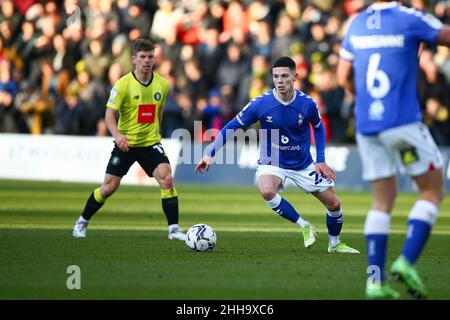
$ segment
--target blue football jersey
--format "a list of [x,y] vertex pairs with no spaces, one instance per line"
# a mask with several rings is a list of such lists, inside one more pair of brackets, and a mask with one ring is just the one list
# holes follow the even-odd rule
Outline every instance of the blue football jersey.
[[[282,168],[294,170],[300,170],[309,166],[313,161],[310,152],[311,139],[309,125],[310,122],[316,129],[321,125],[321,120],[317,105],[311,97],[298,90],[294,90],[294,95],[291,101],[287,102],[282,101],[276,94],[275,89],[272,89],[257,97],[247,104],[236,116],[222,131],[229,129],[236,129],[239,127],[248,127],[259,120],[260,124],[260,156],[258,163],[264,165],[274,165]],[[211,151],[221,147],[216,142],[207,154],[211,155],[215,154]],[[324,155],[320,155],[324,159]]]
[[372,135],[387,129],[423,120],[417,96],[418,51],[420,42],[435,43],[437,36],[443,25],[439,20],[418,10],[404,7],[395,2],[389,3],[376,3],[357,15],[350,24],[342,43],[340,53],[341,58],[351,61],[353,65],[356,100],[355,113],[357,132],[367,135]]

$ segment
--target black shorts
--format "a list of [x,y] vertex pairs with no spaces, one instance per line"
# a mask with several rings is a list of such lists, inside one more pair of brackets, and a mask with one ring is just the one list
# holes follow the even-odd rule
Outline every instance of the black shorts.
[[116,176],[122,177],[127,174],[130,167],[137,161],[150,178],[154,170],[159,164],[164,163],[170,164],[161,144],[159,143],[154,145],[145,147],[129,147],[129,152],[123,152],[116,144],[113,150],[107,166],[106,173]]

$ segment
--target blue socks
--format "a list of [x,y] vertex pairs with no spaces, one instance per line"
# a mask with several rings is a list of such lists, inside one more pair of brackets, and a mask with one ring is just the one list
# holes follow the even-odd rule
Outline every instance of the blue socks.
[[[421,253],[430,235],[431,229],[435,222],[438,212],[438,208],[434,203],[424,200],[418,200],[411,210],[409,215],[407,235],[401,255],[405,257],[410,264],[415,264]],[[387,244],[391,218],[388,213],[374,210],[370,210],[368,214],[365,223],[364,233],[366,238],[369,270],[379,269],[381,282],[385,280],[384,272],[384,268],[387,252]]]
[[271,209],[276,213],[282,217],[286,219],[303,227],[309,223],[301,218],[300,216],[292,205],[278,194],[271,200],[266,202]]
[[435,222],[438,213],[438,209],[434,203],[424,200],[418,200],[413,207],[409,215],[407,235],[403,249],[402,254],[411,264],[415,264],[423,249],[430,235],[431,229]]
[[331,212],[327,210],[326,223],[328,230],[328,234],[332,236],[339,236],[340,233],[342,228],[343,222],[343,216],[341,210],[335,212]]
[[368,266],[369,266],[368,270],[375,270],[379,277],[378,281],[383,282],[385,278],[384,271],[385,264],[387,253],[387,244],[391,218],[388,213],[374,210],[370,210],[365,221],[364,233],[366,238],[367,248]]
[[339,211],[331,211],[327,210],[326,221],[326,223],[328,231],[329,239],[329,243],[331,247],[334,247],[339,244],[339,236],[342,228],[343,222],[343,217],[341,209],[337,210]]
[[411,264],[415,264],[429,236],[431,230],[431,226],[427,223],[419,220],[408,220],[408,226],[407,237],[403,249],[402,254]]

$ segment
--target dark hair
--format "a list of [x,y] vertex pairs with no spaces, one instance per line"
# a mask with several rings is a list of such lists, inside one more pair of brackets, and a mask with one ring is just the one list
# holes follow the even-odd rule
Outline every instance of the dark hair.
[[291,71],[295,71],[296,69],[296,65],[294,61],[289,57],[285,56],[280,58],[275,61],[272,67],[273,70],[273,68],[282,67],[288,67]]
[[142,51],[151,51],[155,50],[155,46],[150,40],[140,38],[142,39],[138,39],[133,43],[132,54],[134,56],[136,56],[137,52]]

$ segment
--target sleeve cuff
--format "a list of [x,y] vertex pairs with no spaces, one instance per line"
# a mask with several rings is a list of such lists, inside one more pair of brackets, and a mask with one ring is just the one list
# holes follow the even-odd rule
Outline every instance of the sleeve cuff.
[[341,47],[339,53],[340,57],[344,59],[349,61],[353,61],[354,57],[353,53],[352,53],[349,51]]

